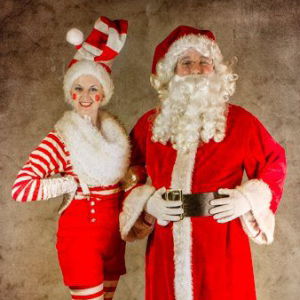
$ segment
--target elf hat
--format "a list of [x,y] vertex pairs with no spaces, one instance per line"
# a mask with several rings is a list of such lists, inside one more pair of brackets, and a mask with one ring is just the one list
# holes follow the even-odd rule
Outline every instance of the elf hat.
[[181,25],[174,30],[156,47],[153,60],[152,69],[152,77],[161,77],[162,80],[165,76],[165,80],[169,80],[174,74],[175,67],[179,57],[183,54],[182,53],[190,48],[194,48],[204,56],[212,58],[214,62],[220,62],[223,58],[219,48],[215,40],[215,36],[211,31],[207,30],[202,30],[188,26]]
[[66,101],[70,103],[70,92],[73,82],[82,75],[92,75],[98,79],[103,88],[104,94],[104,100],[102,106],[108,103],[112,95],[114,86],[110,74],[113,61],[124,46],[127,35],[128,22],[125,20],[115,20],[113,21],[103,16],[102,16],[96,21],[92,31],[84,42],[84,37],[82,32],[75,28],[69,30],[66,36],[66,40],[78,49],[74,57],[69,64],[64,79],[64,91]]

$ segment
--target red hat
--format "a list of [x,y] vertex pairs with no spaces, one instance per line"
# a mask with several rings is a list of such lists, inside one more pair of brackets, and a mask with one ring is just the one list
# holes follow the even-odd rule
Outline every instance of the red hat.
[[67,101],[69,101],[70,88],[75,80],[82,75],[93,75],[98,79],[103,88],[105,99],[103,105],[107,103],[111,97],[113,92],[113,83],[110,74],[113,61],[122,49],[125,43],[127,35],[128,23],[126,20],[115,20],[113,21],[105,17],[101,16],[95,23],[93,30],[84,42],[83,32],[75,28],[68,31],[66,38],[68,42],[76,46],[78,50],[69,64],[64,80],[64,90]]

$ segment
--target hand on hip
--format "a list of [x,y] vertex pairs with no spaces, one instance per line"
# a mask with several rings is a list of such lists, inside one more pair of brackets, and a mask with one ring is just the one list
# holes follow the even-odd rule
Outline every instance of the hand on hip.
[[146,212],[158,219],[158,223],[163,226],[167,225],[169,221],[178,221],[180,220],[180,216],[183,212],[182,203],[183,202],[179,200],[177,201],[167,201],[162,198],[162,196],[166,191],[167,190],[163,187],[155,191],[155,192],[149,199],[146,204],[145,208]]
[[218,193],[222,195],[229,195],[226,197],[212,200],[210,203],[211,205],[216,206],[210,210],[210,214],[212,214],[214,219],[216,219],[218,223],[224,223],[232,220],[239,217],[244,214],[251,210],[250,204],[247,198],[243,194],[242,192],[237,189],[219,189]]

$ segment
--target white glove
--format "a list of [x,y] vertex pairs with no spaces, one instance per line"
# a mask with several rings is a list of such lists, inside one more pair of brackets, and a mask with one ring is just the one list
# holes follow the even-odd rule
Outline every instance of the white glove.
[[163,226],[167,225],[169,221],[178,221],[180,220],[180,216],[183,212],[182,203],[183,202],[179,200],[177,201],[167,201],[162,198],[162,196],[166,191],[167,190],[163,187],[154,192],[154,193],[149,199],[146,204],[145,208],[146,212],[157,218],[159,224]]
[[242,192],[237,189],[219,189],[218,193],[222,195],[227,195],[230,197],[226,197],[212,200],[210,204],[218,207],[210,209],[210,214],[212,214],[214,219],[216,219],[218,223],[224,223],[232,220],[239,217],[244,214],[251,210],[250,204],[247,198],[243,194]]
[[75,179],[71,176],[67,176],[67,177],[56,178],[42,179],[41,181],[41,185],[43,193],[43,199],[47,199],[56,197],[67,193],[71,193],[73,194],[76,192],[78,185]]

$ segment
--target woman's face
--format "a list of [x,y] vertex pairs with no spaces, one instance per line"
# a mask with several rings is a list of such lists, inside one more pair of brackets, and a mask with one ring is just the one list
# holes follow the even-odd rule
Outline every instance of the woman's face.
[[99,82],[94,76],[90,75],[83,75],[76,79],[73,83],[70,93],[71,93],[71,98],[73,102],[74,109],[81,115],[90,115],[96,114],[104,98],[104,94],[102,86]]

